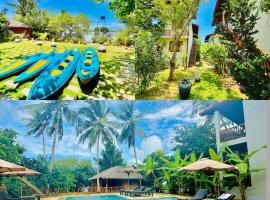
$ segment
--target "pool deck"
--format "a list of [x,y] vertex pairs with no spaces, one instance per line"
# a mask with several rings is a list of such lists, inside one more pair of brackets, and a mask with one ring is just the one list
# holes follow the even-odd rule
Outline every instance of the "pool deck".
[[59,196],[45,197],[40,199],[45,200],[60,200],[66,197],[77,196],[87,196],[104,195],[116,195],[127,198],[127,199],[132,200],[152,199],[158,198],[175,197],[180,199],[183,198],[189,198],[188,196],[184,196],[173,194],[156,193],[155,192],[153,196],[147,197],[149,196],[137,197],[133,197],[121,195],[118,193],[106,193],[96,194],[84,192],[85,193],[80,192],[82,193],[71,193],[59,194]]

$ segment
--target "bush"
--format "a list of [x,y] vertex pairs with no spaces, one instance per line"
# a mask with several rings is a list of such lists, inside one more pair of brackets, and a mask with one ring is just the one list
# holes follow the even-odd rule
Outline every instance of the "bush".
[[224,74],[228,72],[229,71],[228,64],[228,54],[226,49],[224,45],[220,44],[205,44],[201,46],[201,50],[202,56],[205,61],[211,65],[212,65],[215,67],[215,71],[219,74]]
[[136,39],[135,52],[136,59],[135,64],[135,69],[137,74],[136,83],[137,84],[141,94],[145,92],[149,86],[151,82],[155,80],[157,78],[159,69],[164,63],[163,57],[162,55],[162,51],[157,48],[156,42],[152,36],[153,35],[149,32],[143,31],[139,31]]
[[42,33],[40,34],[39,35],[39,40],[45,41],[47,39],[48,35],[48,33]]

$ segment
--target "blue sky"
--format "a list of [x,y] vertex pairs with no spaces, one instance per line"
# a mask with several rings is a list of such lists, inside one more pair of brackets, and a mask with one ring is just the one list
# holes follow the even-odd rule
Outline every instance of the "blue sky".
[[[85,14],[92,22],[92,27],[95,27],[97,24],[97,20],[99,20],[99,25],[104,25],[108,27],[113,30],[117,30],[125,27],[115,18],[113,13],[108,9],[108,3],[98,4],[91,0],[37,0],[38,4],[40,8],[48,10],[53,14],[60,12],[62,10],[66,10],[71,13],[75,15],[81,12]],[[205,0],[200,6],[198,11],[197,18],[194,22],[198,24],[200,27],[199,31],[199,35],[202,41],[204,41],[206,35],[213,33],[215,29],[211,25],[213,14],[214,8],[217,0]],[[9,17],[13,16],[14,10],[12,7],[6,5],[5,2],[8,0],[0,0],[0,8],[4,8],[4,7],[9,9],[9,14],[8,12]],[[100,21],[100,16],[106,16],[106,21],[104,22]],[[16,0],[9,0],[14,1]]]
[[[204,118],[197,116],[193,116],[191,113],[193,105],[191,101],[136,101],[135,104],[136,112],[142,116],[144,120],[138,123],[143,130],[146,137],[136,137],[136,148],[139,160],[143,160],[146,155],[158,150],[163,150],[167,153],[170,154],[174,144],[172,140],[175,134],[174,127],[186,125],[193,123],[198,123],[204,120]],[[29,104],[36,103],[39,101],[0,101],[0,128],[12,128],[18,132],[17,142],[26,148],[25,156],[34,157],[42,153],[42,144],[41,139],[26,135],[27,129],[24,125],[25,121],[23,119],[30,115],[26,112],[21,110],[20,107]],[[74,127],[66,123],[64,124],[64,135],[63,140],[58,142],[56,148],[56,158],[75,157],[82,159],[88,159],[92,160],[96,153],[95,145],[92,150],[87,149],[87,144],[78,144],[78,139],[75,132]],[[121,144],[117,143],[117,148],[122,150],[124,159],[129,163],[133,163],[134,161],[133,150],[128,148],[127,144]],[[107,101],[108,106],[114,110],[118,110],[120,105],[124,101]],[[71,101],[70,106],[71,109],[75,110],[84,105],[84,102],[78,101]],[[51,138],[46,136],[46,146],[48,152],[51,146]],[[101,145],[101,149],[103,149],[103,145]]]
[[203,42],[204,42],[205,36],[214,32],[214,27],[211,26],[213,17],[214,9],[216,2],[216,0],[205,0],[200,6],[198,10],[197,16],[196,20],[193,21],[200,26],[199,29],[199,36],[202,41]]
[[[65,10],[74,15],[78,14],[79,13],[84,13],[92,22],[92,26],[96,26],[97,24],[97,20],[99,21],[97,25],[104,25],[113,30],[117,30],[121,29],[125,26],[119,22],[114,16],[113,12],[109,10],[108,5],[108,3],[104,3],[100,4],[94,2],[94,0],[37,0],[39,8],[48,10],[51,14],[56,14],[60,12],[61,10]],[[0,3],[0,8],[7,8],[9,11],[7,16],[12,17],[14,12],[14,8],[10,7],[5,2],[9,1],[12,2],[16,2],[16,0],[1,0]],[[100,17],[105,15],[106,19],[107,20],[101,22]]]

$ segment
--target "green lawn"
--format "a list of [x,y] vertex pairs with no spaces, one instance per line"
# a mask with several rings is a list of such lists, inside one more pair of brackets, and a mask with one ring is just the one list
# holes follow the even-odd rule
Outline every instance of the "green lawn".
[[195,66],[184,70],[176,69],[174,76],[174,80],[171,82],[166,82],[169,74],[169,69],[164,70],[160,71],[159,76],[157,81],[152,83],[149,89],[143,94],[136,93],[136,99],[146,99],[163,100],[167,99],[174,100],[180,99],[179,96],[178,85],[178,81],[183,78],[189,78],[193,79],[195,75],[201,75],[201,82],[197,83],[193,81],[193,85],[191,91],[189,99],[192,100],[217,100],[240,99],[247,99],[246,95],[242,94],[240,91],[239,86],[235,83],[231,77],[226,77],[220,76],[215,73],[211,67],[197,67]]
[[[134,99],[134,79],[135,75],[134,66],[134,54],[132,49],[126,49],[125,47],[111,46],[106,46],[107,50],[107,53],[98,53],[101,63],[101,71],[100,80],[97,86],[91,94],[86,94],[81,90],[75,73],[68,85],[61,91],[57,94],[55,98],[60,99],[72,100],[73,99]],[[27,41],[26,42],[16,43],[14,42],[0,43],[0,69],[12,63],[17,59],[24,56],[46,51],[50,49],[50,42],[45,42],[42,46],[38,46],[35,42]],[[34,80],[15,86],[12,81],[15,80],[16,76],[12,76],[2,80],[0,80],[0,99],[2,94],[6,94],[13,99],[26,99]],[[82,51],[89,46],[93,47],[97,50],[98,44],[85,45],[83,44],[57,43],[57,48],[61,49],[65,48],[69,49],[78,47]]]

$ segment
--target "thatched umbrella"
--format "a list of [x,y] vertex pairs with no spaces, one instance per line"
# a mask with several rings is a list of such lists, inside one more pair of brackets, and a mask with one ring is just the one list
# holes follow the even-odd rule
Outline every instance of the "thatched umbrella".
[[[217,171],[226,170],[230,171],[231,170],[235,170],[236,168],[235,166],[226,164],[221,162],[216,161],[208,159],[209,158],[204,158],[200,160],[198,160],[198,161],[181,168],[180,169],[179,171],[195,172],[196,171]],[[219,189],[218,190],[219,192]]]
[[[17,177],[28,176],[32,176],[42,174],[38,172],[24,167],[23,170],[19,171],[12,171],[0,173],[0,176],[3,177],[10,177],[14,176]],[[24,179],[21,178],[20,180],[21,182],[21,189],[20,194],[22,197],[22,181],[24,181],[24,183],[27,183],[25,179],[25,182]],[[35,190],[37,189],[36,187]]]
[[23,167],[10,162],[0,159],[0,174],[4,173],[5,172],[12,172],[19,171],[23,171],[26,169]]
[[124,173],[126,173],[128,176],[128,191],[129,189],[129,178],[131,173],[134,173],[139,171],[137,170],[132,167],[125,167],[127,168],[123,168],[117,172]]

